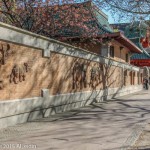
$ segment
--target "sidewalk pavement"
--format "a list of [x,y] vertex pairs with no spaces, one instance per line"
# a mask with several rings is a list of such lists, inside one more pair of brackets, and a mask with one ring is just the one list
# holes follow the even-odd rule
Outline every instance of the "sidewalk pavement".
[[132,150],[150,150],[150,124],[148,123],[144,129],[144,130],[141,135],[140,135],[138,139],[135,143],[131,149]]
[[150,139],[150,125],[148,124],[150,121],[150,91],[145,90],[134,94],[118,98],[108,101],[101,103],[95,103],[87,107],[74,110],[61,114],[55,115],[49,118],[45,118],[31,122],[26,123],[0,130],[0,149],[11,149],[16,150],[21,148],[23,150],[29,149],[50,150],[122,150],[131,149],[139,147],[143,146],[147,146],[147,149],[141,149],[144,150],[150,150],[150,146],[146,145],[143,141],[143,139]]

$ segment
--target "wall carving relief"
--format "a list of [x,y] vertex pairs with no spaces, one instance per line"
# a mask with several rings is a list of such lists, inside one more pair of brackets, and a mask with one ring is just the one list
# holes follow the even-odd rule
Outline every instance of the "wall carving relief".
[[101,67],[99,66],[95,63],[91,68],[90,73],[91,74],[90,79],[90,86],[94,88],[100,83],[100,75]]
[[1,78],[0,81],[0,90],[3,90],[4,86],[3,84],[3,80]]
[[83,87],[86,88],[87,84],[86,76],[87,70],[87,64],[85,63],[81,63],[77,61],[74,66],[73,69],[73,89],[77,89],[78,88],[82,89]]
[[[101,74],[102,66],[99,64],[95,63],[91,68],[90,70],[89,66],[87,62],[82,62],[82,63],[77,61],[74,66],[73,69],[73,89],[81,88],[79,89],[86,88],[88,84],[90,88],[91,87],[94,88],[100,84],[101,80],[100,78]],[[88,77],[89,75],[89,79]]]
[[124,70],[124,83],[125,87],[127,84],[128,72],[128,70]]
[[8,57],[11,51],[10,49],[10,45],[6,43],[1,43],[0,46],[0,63],[1,65],[5,65],[7,57]]
[[21,65],[19,65],[15,64],[10,75],[10,83],[14,82],[15,84],[19,84],[18,83],[26,80],[26,73],[30,72],[29,71],[29,67],[30,68],[28,64],[29,63],[25,63]]

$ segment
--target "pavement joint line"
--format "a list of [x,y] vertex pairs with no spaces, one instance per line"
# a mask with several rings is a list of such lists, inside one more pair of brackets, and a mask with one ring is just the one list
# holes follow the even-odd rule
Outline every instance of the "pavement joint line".
[[134,144],[138,139],[144,130],[147,124],[148,123],[142,123],[135,125],[133,132],[131,134],[127,139],[123,145],[122,144],[121,150],[129,150]]
[[[144,130],[136,141],[131,149],[132,150],[134,150],[136,147],[136,149],[140,149],[145,150],[143,149],[149,150],[150,148],[149,142],[148,143],[148,145],[144,145],[146,144],[142,145],[140,144],[139,146],[138,144],[143,141],[145,142],[145,138],[144,137],[147,133],[148,131],[149,133],[150,122],[148,121],[147,120],[147,124],[145,128],[144,129]],[[149,141],[149,139],[146,138],[147,141]]]

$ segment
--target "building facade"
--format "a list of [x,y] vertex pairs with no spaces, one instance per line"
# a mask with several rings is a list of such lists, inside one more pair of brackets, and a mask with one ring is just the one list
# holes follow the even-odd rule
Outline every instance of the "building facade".
[[[141,53],[141,50],[131,41],[126,38],[121,32],[115,33],[114,32],[109,24],[108,20],[108,16],[105,14],[100,10],[90,1],[82,3],[54,6],[53,9],[57,11],[56,12],[54,16],[53,16],[56,28],[54,35],[56,39],[81,48],[85,49],[89,51],[100,55],[101,56],[107,57],[113,60],[118,61],[130,63],[130,56],[134,53]],[[65,13],[64,11],[65,8]]]
[[132,54],[131,59],[131,64],[135,65],[136,66],[142,67],[146,66],[150,67],[150,28],[147,22],[139,21],[140,22],[134,21],[131,23],[117,24],[113,24],[112,27],[113,27],[115,31],[119,31],[124,32],[125,36],[128,38],[136,45],[141,49],[142,53],[140,54]]

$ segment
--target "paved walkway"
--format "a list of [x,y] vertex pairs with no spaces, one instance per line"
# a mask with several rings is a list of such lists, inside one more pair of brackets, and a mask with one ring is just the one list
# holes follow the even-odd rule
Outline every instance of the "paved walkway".
[[150,124],[147,124],[145,128],[144,129],[144,130],[141,135],[140,135],[138,139],[135,143],[131,149],[132,150],[150,150]]
[[145,128],[150,120],[150,91],[143,91],[134,94],[119,98],[99,104],[94,104],[88,107],[68,112],[61,115],[54,116],[50,118],[47,118],[28,123],[15,126],[0,130],[0,149],[12,149],[14,150],[22,148],[23,149],[34,149],[34,148],[42,150],[125,150],[137,140],[139,136]]

